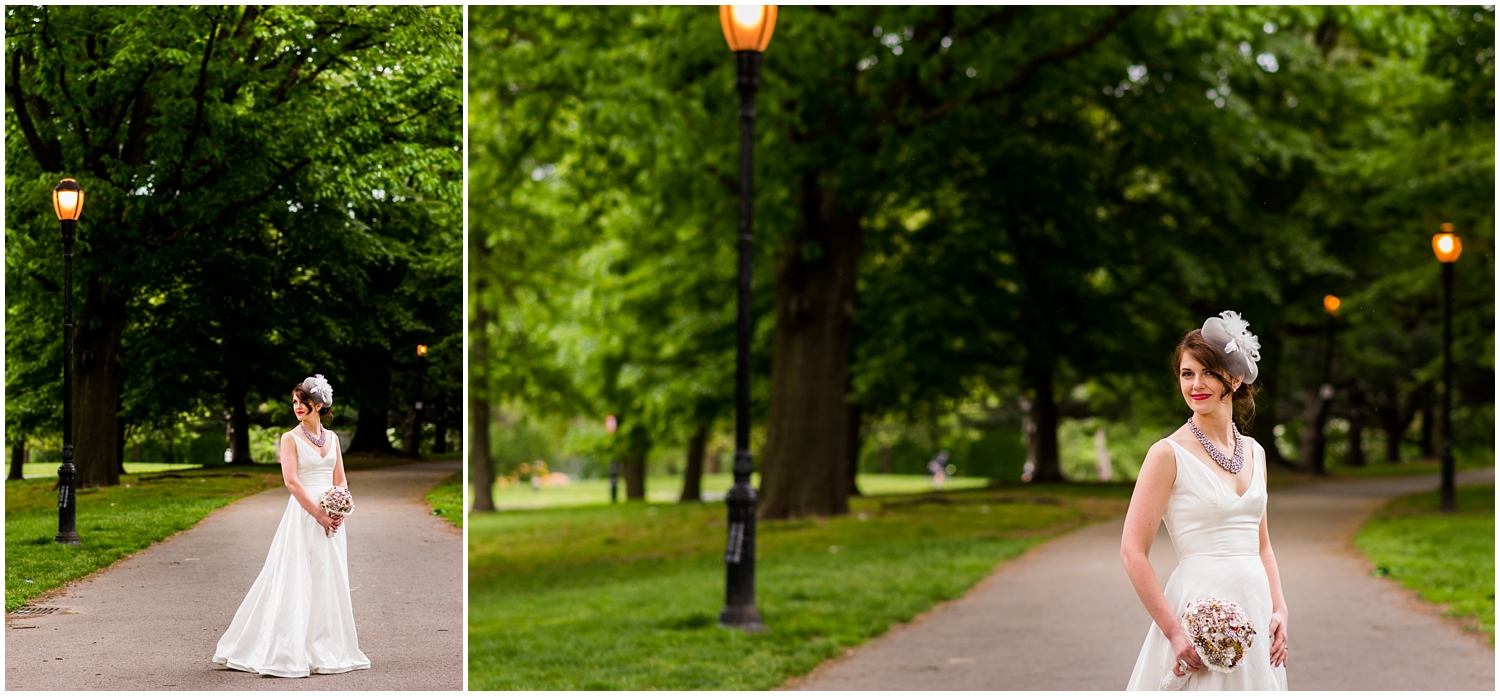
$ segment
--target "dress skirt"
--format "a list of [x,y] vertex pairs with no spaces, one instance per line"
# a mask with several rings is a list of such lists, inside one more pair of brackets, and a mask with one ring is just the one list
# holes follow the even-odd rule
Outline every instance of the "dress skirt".
[[[313,674],[332,674],[370,668],[370,660],[359,650],[350,597],[347,558],[347,523],[332,537],[291,497],[273,540],[264,565],[219,643],[212,661],[236,670],[282,677],[303,677]],[[316,501],[328,486],[311,485],[306,488]]]

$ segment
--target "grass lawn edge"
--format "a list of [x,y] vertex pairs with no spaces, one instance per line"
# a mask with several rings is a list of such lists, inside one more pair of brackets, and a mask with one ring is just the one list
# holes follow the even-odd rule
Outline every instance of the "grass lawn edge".
[[464,473],[461,469],[440,479],[423,495],[423,499],[431,515],[444,519],[458,531],[462,531],[464,527],[464,506],[463,502],[464,482]]
[[[1389,552],[1382,557],[1376,547],[1382,540],[1376,538],[1382,524],[1400,520],[1443,519],[1442,515],[1434,510],[1423,510],[1416,507],[1416,501],[1439,495],[1434,491],[1398,496],[1384,502],[1370,513],[1349,541],[1349,548],[1361,558],[1368,574],[1386,581],[1418,606],[1493,650],[1495,646],[1494,623],[1486,627],[1480,617],[1481,611],[1465,610],[1455,606],[1462,600],[1442,601],[1424,595],[1437,591],[1436,587],[1424,583],[1418,573],[1404,573],[1398,566],[1393,573],[1384,564],[1400,558]],[[1461,514],[1465,506],[1463,501],[1465,489],[1489,489],[1492,503],[1494,483],[1477,483],[1456,486]],[[1490,573],[1490,606],[1493,611],[1493,573]],[[1491,508],[1488,528],[1494,528],[1493,508]]]

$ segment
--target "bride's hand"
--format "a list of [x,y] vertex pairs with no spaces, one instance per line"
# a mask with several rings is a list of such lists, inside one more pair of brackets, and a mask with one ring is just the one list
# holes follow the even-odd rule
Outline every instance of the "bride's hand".
[[1272,644],[1270,648],[1270,662],[1273,667],[1284,667],[1287,661],[1288,650],[1287,639],[1287,614],[1285,610],[1278,612],[1273,612],[1269,622],[1269,629],[1272,635]]
[[338,531],[339,520],[324,512],[320,511],[315,516],[316,521],[325,529],[325,536],[331,536]]
[[[1204,667],[1203,661],[1184,630],[1180,629],[1169,639],[1177,661],[1172,668],[1173,674],[1180,677]],[[1181,663],[1186,663],[1188,668],[1184,671]]]

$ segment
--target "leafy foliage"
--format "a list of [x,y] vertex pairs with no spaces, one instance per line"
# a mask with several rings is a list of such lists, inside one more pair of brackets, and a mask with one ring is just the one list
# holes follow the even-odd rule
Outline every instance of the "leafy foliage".
[[[1369,416],[1401,442],[1419,412],[1431,413],[1439,360],[1438,268],[1427,247],[1440,222],[1452,222],[1464,239],[1455,310],[1459,444],[1486,443],[1493,400],[1493,10],[1484,8],[1284,7],[1021,8],[786,8],[764,61],[756,125],[755,417],[807,393],[766,389],[771,365],[800,359],[772,337],[787,328],[775,312],[822,303],[810,279],[852,248],[859,261],[848,304],[852,333],[843,400],[861,405],[865,435],[903,429],[949,433],[902,440],[980,442],[984,431],[1041,423],[1033,444],[1059,427],[1035,407],[1023,418],[1021,396],[1062,418],[1122,422],[1131,450],[1182,410],[1166,380],[1165,360],[1181,335],[1226,308],[1241,311],[1263,338],[1262,397],[1254,434],[1267,442],[1312,420],[1304,406],[1323,382],[1324,294],[1340,295],[1333,376],[1340,416],[1351,422]],[[586,418],[567,427],[581,435],[605,412],[622,416],[621,436],[575,438],[597,457],[683,443],[703,421],[723,417],[732,392],[733,234],[736,196],[733,71],[711,12],[701,8],[475,8],[473,171],[486,262],[472,271],[494,350],[475,365],[483,387],[511,424],[534,418]],[[841,463],[812,458],[782,469],[805,477]],[[841,438],[827,419],[796,425],[825,438]]]
[[[7,7],[7,221],[8,433],[11,438],[58,427],[42,414],[54,411],[62,356],[55,328],[61,305],[61,259],[47,194],[60,176],[76,177],[87,193],[75,266],[82,359],[122,365],[123,376],[100,387],[119,402],[79,416],[112,431],[116,417],[138,432],[183,418],[252,411],[267,401],[280,405],[299,373],[326,372],[361,413],[377,413],[383,442],[387,409],[423,396],[390,397],[391,370],[432,372],[427,382],[456,400],[459,367],[461,34],[457,7],[239,7]],[[419,341],[433,346],[427,366],[408,356]],[[85,466],[110,465],[96,448]]]

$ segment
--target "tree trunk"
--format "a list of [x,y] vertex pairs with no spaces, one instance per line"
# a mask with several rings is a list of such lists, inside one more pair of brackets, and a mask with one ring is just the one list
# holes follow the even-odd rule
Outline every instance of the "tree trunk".
[[835,217],[830,210],[835,202],[812,173],[803,177],[797,226],[790,244],[777,260],[775,302],[776,310],[770,398],[758,517],[766,520],[812,515],[840,515],[848,512],[847,394],[850,341],[856,291],[856,271],[863,238],[857,216]]
[[[122,476],[127,473],[124,466],[124,456],[126,440],[126,435],[129,424],[127,420],[122,417],[117,417],[116,440],[116,456],[115,458],[118,463],[118,474]],[[120,410],[117,405],[117,412]]]
[[433,414],[437,414],[433,418],[435,432],[432,453],[436,455],[446,454],[447,423],[446,400],[441,395],[434,398]]
[[1321,397],[1321,385],[1309,391],[1303,414],[1303,427],[1300,439],[1299,457],[1303,466],[1320,475],[1327,474],[1324,458],[1326,447],[1324,429],[1331,401]]
[[882,445],[879,452],[879,473],[884,474],[890,474],[892,471],[892,451],[890,446],[886,445]]
[[622,471],[626,485],[626,500],[645,500],[646,494],[645,477],[646,451],[632,450],[622,458]]
[[423,411],[422,393],[424,380],[424,375],[419,370],[414,379],[416,387],[413,398],[409,399],[407,418],[403,441],[406,456],[415,459],[419,457],[420,453],[421,431]]
[[73,411],[75,458],[79,487],[98,487],[118,485],[121,466],[119,406],[123,382],[122,360],[123,350],[122,340],[127,318],[122,293],[100,279],[85,282],[84,309],[76,319],[74,360]]
[[1362,467],[1366,464],[1362,447],[1365,405],[1364,392],[1357,383],[1351,383],[1348,389],[1349,418],[1348,445],[1344,461],[1346,466],[1357,467]]
[[1374,405],[1376,414],[1384,435],[1384,460],[1388,463],[1400,463],[1400,448],[1405,432],[1409,426],[1411,414],[1403,410],[1396,385],[1391,384],[1377,394],[1378,398]]
[[1263,333],[1261,354],[1264,358],[1260,361],[1257,383],[1260,389],[1256,402],[1256,414],[1246,433],[1262,445],[1268,464],[1279,466],[1290,465],[1281,454],[1274,429],[1281,423],[1277,406],[1279,391],[1278,378],[1279,358],[1282,354],[1282,342],[1278,333]]
[[1027,440],[1028,460],[1034,464],[1032,482],[1063,482],[1058,454],[1057,428],[1059,419],[1053,384],[1053,365],[1051,360],[1039,350],[1031,350],[1025,364],[1025,379],[1028,392],[1029,412],[1032,429]]
[[850,402],[847,406],[846,422],[848,438],[848,495],[853,496],[863,496],[858,487],[857,477],[859,472],[859,459],[864,440],[862,431],[863,413],[862,403]]
[[247,391],[243,383],[231,383],[227,398],[230,407],[229,420],[231,463],[250,465],[255,463],[251,454],[249,434],[250,420],[245,404]]
[[709,452],[705,467],[706,473],[713,474],[721,473],[722,466],[720,461],[722,454],[721,449],[717,446]]
[[706,445],[708,437],[708,427],[701,424],[690,440],[688,446],[686,465],[680,502],[698,502],[702,501],[701,490],[701,481],[704,468],[704,458]]
[[[491,512],[495,510],[492,497],[492,490],[494,479],[490,453],[489,428],[491,416],[489,403],[478,395],[478,390],[472,390],[469,399],[469,407],[471,422],[469,442],[469,459],[470,481],[473,488],[473,510],[477,512]],[[482,352],[470,346],[472,354]]]
[[1420,432],[1419,443],[1420,457],[1426,459],[1436,458],[1436,452],[1434,444],[1436,440],[1435,435],[1437,414],[1435,409],[1429,400],[1424,399],[1420,409]]
[[12,442],[11,461],[7,481],[19,481],[23,479],[25,454],[26,450],[26,438],[23,436],[18,436]]
[[[489,324],[489,314],[484,303],[485,298],[477,285],[473,298],[473,315],[470,326],[469,351],[470,378],[468,397],[469,414],[468,459],[470,482],[474,492],[472,510],[478,512],[491,512],[495,510],[492,497],[492,490],[495,479],[491,460],[490,437],[491,415],[487,384],[484,377],[487,364],[487,328]],[[484,253],[484,245],[471,244],[471,253],[475,258],[474,263],[480,263]]]
[[381,348],[363,349],[357,359],[354,375],[359,387],[354,390],[354,404],[358,411],[355,433],[346,454],[364,453],[381,454],[397,454],[388,437],[390,392],[392,378],[388,355]]

